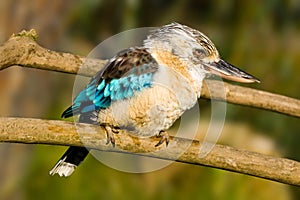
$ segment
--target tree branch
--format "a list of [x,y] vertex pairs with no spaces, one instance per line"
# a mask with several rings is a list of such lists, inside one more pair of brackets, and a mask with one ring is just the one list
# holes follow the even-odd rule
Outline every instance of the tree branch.
[[[183,151],[183,147],[187,146],[192,141],[187,139],[171,137],[170,145],[166,149],[162,144],[158,149],[163,150],[158,152],[153,144],[156,144],[158,139],[154,137],[146,139],[137,138],[123,130],[121,134],[115,134],[116,146],[114,149],[111,145],[106,145],[106,135],[101,127],[85,124],[78,124],[77,126],[81,131],[80,138],[77,134],[77,130],[73,123],[61,121],[21,118],[0,118],[0,142],[8,142],[29,143],[74,146],[83,146],[83,140],[86,147],[104,151],[109,151],[125,153],[131,153],[163,159],[199,165],[203,165],[250,175],[293,185],[300,185],[300,163],[289,159],[273,157],[221,145],[216,145],[206,157],[200,157],[199,152],[200,146],[204,144],[198,141],[193,141],[187,150]],[[98,60],[88,59],[75,55],[47,50],[36,43],[37,36],[34,30],[28,32],[24,31],[12,37],[0,47],[0,70],[16,65],[20,66],[74,74],[78,72],[80,66],[85,65],[80,70],[80,75],[91,76],[103,67],[106,62],[105,60]],[[262,91],[224,83],[226,99],[213,93],[215,91],[209,91],[208,87],[204,85],[201,93],[201,97],[206,98],[214,98],[220,100],[225,100],[231,103],[255,107],[277,112],[296,117],[300,117],[300,101],[295,99]],[[217,81],[213,81],[209,80],[209,85],[214,84],[214,87],[220,87]],[[177,159],[176,157],[179,152],[185,152]]]
[[[0,70],[10,67],[15,65],[25,67],[46,70],[62,72],[66,73],[75,74],[78,72],[82,75],[89,76],[93,76],[98,70],[102,68],[107,61],[103,60],[89,59],[88,60],[80,56],[67,53],[51,51],[42,47],[36,43],[37,35],[34,29],[27,31],[23,31],[17,34],[13,34],[8,41],[1,45],[0,50]],[[86,65],[82,66],[84,62]]]
[[[88,124],[77,124],[75,128],[74,123],[55,120],[47,120],[24,118],[0,118],[0,142],[12,142],[36,144],[45,144],[73,146],[84,146],[90,148],[103,151],[126,153],[132,153],[145,156],[158,158],[166,160],[175,160],[179,162],[208,166],[227,170],[271,180],[283,183],[300,186],[300,164],[299,162],[283,158],[278,158],[244,150],[239,150],[231,147],[220,145],[216,145],[210,153],[204,157],[200,157],[198,153],[202,143],[198,141],[192,141],[187,139],[171,137],[170,144],[167,148],[163,145],[157,148],[153,146],[158,142],[159,138],[153,137],[144,139],[135,137],[125,131],[121,131],[119,134],[115,134],[116,144],[116,148],[106,144],[106,134],[102,127]],[[184,152],[177,160],[178,152]],[[182,148],[191,144],[188,149]],[[80,137],[77,133],[80,128]]]
[[[106,60],[89,59],[72,54],[52,51],[44,48],[37,44],[35,40],[38,37],[34,30],[28,31],[30,32],[22,31],[21,33],[14,35],[0,47],[0,70],[16,65],[20,66],[67,73],[74,74],[79,73],[86,76],[92,76],[106,64]],[[227,83],[224,83],[225,93],[225,99],[217,93],[210,95],[210,92],[214,92],[208,90],[207,84],[203,84],[203,88],[201,92],[201,97],[209,99],[213,97],[215,99],[224,100],[230,103],[253,107],[272,111],[296,117],[300,117],[300,100],[295,99],[281,95],[271,93],[264,91],[248,88]],[[209,85],[214,88],[220,87],[219,81],[207,80],[206,81]]]

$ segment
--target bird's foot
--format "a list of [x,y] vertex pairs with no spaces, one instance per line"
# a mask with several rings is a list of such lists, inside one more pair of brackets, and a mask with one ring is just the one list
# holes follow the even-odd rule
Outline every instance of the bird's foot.
[[119,132],[119,128],[113,127],[109,125],[105,125],[103,126],[106,132],[107,136],[107,140],[106,144],[107,144],[111,143],[113,147],[115,147],[115,143],[114,134],[120,133]]
[[164,143],[165,141],[167,147],[169,143],[169,136],[167,132],[165,131],[160,131],[158,135],[156,136],[161,138],[159,142],[154,146],[157,147]]

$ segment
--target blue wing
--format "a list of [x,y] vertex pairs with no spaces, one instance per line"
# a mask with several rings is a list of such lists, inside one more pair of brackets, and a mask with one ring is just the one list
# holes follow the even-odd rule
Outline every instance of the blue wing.
[[153,74],[158,70],[158,64],[148,51],[144,48],[135,47],[124,50],[120,52],[106,64],[106,66],[93,77],[85,89],[80,92],[74,100],[73,105],[71,106],[63,112],[62,117],[65,118],[80,114],[89,113],[100,109],[104,109],[110,106],[111,102],[120,100],[132,97],[135,93],[147,88],[151,87]]

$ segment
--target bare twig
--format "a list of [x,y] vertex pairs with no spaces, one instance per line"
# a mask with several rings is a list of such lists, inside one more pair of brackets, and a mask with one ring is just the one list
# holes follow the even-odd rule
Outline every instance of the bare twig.
[[[0,142],[11,142],[45,144],[62,145],[83,146],[83,141],[86,147],[103,151],[134,153],[135,154],[169,160],[175,160],[179,162],[208,166],[227,170],[259,177],[293,185],[300,185],[300,164],[299,162],[283,158],[278,158],[257,153],[241,150],[226,146],[220,145],[216,145],[210,153],[205,157],[199,157],[199,149],[202,143],[198,141],[192,141],[187,139],[171,137],[170,144],[167,149],[164,145],[160,146],[159,150],[153,146],[158,142],[159,138],[153,137],[144,139],[135,137],[124,131],[115,135],[116,143],[116,148],[106,144],[106,134],[101,127],[87,124],[77,124],[76,128],[73,123],[61,121],[24,118],[0,118]],[[178,152],[183,152],[181,156],[177,160]],[[77,133],[80,128],[80,137]],[[187,149],[182,148],[189,146]]]
[[[103,60],[89,59],[81,57],[77,55],[66,53],[51,51],[42,47],[35,42],[37,36],[34,30],[28,32],[24,31],[16,35],[14,35],[0,47],[0,70],[16,65],[20,66],[61,72],[74,74],[78,73],[82,75],[89,76],[93,75],[104,66],[107,61]],[[300,117],[300,101],[292,98],[259,90],[248,88],[227,83],[224,83],[226,101],[230,103],[254,107],[268,110],[296,117]],[[201,97],[210,99],[211,97],[210,92],[207,87],[205,83],[201,93]],[[220,87],[217,81],[205,80],[213,87]],[[212,94],[213,97],[217,99],[223,100],[225,99],[217,94]]]
[[34,29],[28,32],[24,31],[20,32],[22,33],[10,36],[12,37],[0,47],[0,70],[16,65],[19,66],[39,69],[62,72],[66,73],[75,74],[78,72],[82,75],[91,76],[95,74],[98,70],[102,68],[107,61],[103,60],[89,59],[88,60],[82,57],[68,53],[58,52],[52,51],[44,48],[37,44],[36,41],[37,35]]
[[[210,99],[212,95],[214,99],[224,100],[229,103],[242,105],[271,111],[296,117],[300,117],[300,100],[285,96],[264,91],[235,85],[224,82],[225,95],[225,99],[217,93],[211,95],[209,94],[215,92],[212,90],[209,91],[206,83],[202,89],[200,97]],[[217,81],[210,80],[206,80],[212,89],[220,86]]]

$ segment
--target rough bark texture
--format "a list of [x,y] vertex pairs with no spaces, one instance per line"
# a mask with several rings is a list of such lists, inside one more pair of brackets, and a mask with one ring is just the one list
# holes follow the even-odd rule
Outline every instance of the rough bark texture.
[[[126,153],[131,153],[168,160],[175,160],[179,162],[188,163],[198,165],[203,165],[250,175],[280,182],[288,184],[300,186],[300,164],[299,162],[283,158],[279,158],[233,148],[228,146],[220,145],[215,145],[213,149],[207,156],[203,157],[199,156],[199,150],[202,143],[198,141],[192,141],[187,139],[171,137],[169,146],[162,145],[158,148],[154,146],[159,140],[159,138],[153,137],[144,139],[135,137],[122,130],[119,134],[115,134],[116,146],[106,145],[106,133],[102,127],[85,124],[77,124],[75,128],[74,123],[55,120],[47,120],[24,118],[0,118],[0,142],[13,142],[35,144],[41,144],[83,146],[83,142],[86,147],[103,151]],[[177,158],[180,152],[183,152],[181,156]],[[80,137],[78,134],[78,129],[80,129]]]

